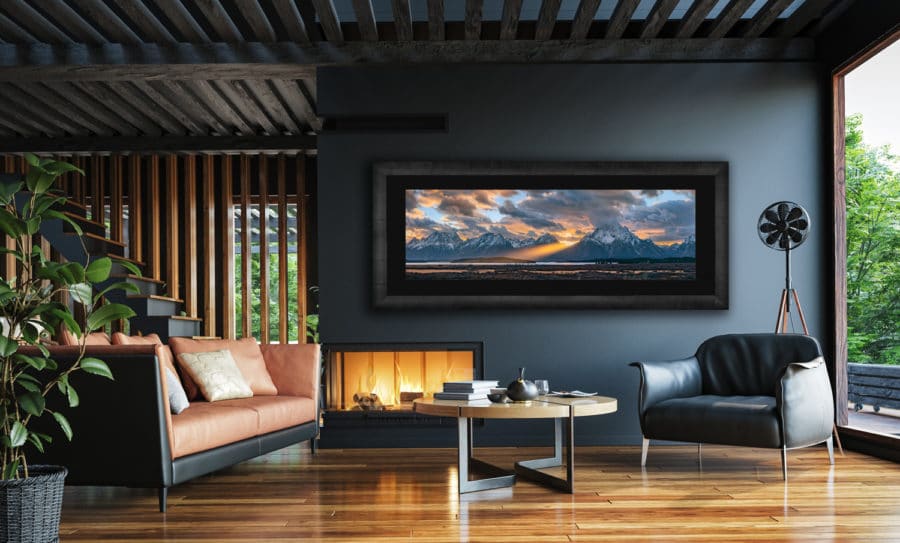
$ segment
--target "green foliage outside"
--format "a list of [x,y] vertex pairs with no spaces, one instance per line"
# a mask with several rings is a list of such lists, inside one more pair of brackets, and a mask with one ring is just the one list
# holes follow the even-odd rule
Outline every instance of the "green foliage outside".
[[[250,291],[251,313],[251,335],[258,339],[261,335],[261,287],[260,276],[261,260],[258,252],[251,255],[251,279],[239,282],[235,287],[235,311],[238,335],[241,335],[241,321],[243,313],[242,289],[249,285]],[[272,247],[268,255],[269,265],[269,284],[268,288],[269,304],[269,340],[276,343],[279,339],[279,324],[282,313],[279,303],[279,281],[278,250],[277,245]],[[287,261],[287,275],[288,305],[285,309],[288,320],[288,342],[299,342],[297,283],[297,253],[289,253]],[[241,277],[242,271],[241,267],[244,254],[240,254],[235,256],[235,277]]]
[[862,116],[857,114],[846,118],[846,171],[848,358],[849,362],[900,365],[900,262],[900,157],[893,155],[888,145],[877,147],[866,144],[863,137]]

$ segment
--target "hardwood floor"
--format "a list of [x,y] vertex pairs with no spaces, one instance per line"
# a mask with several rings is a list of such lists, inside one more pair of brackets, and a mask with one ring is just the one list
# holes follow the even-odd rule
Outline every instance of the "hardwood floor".
[[[576,495],[564,494],[520,480],[515,487],[457,496],[455,449],[322,450],[313,457],[305,445],[289,448],[171,489],[168,514],[157,512],[155,491],[138,489],[70,487],[66,490],[61,531],[61,541],[267,541],[274,540],[391,542],[400,541],[447,542],[473,541],[516,542],[659,540],[664,541],[900,541],[900,465],[848,451],[830,467],[824,446],[789,452],[789,484],[783,484],[778,450],[704,446],[702,468],[696,463],[696,447],[651,446],[647,470],[641,472],[638,447],[582,447],[576,454]],[[548,454],[547,449],[479,448],[478,457],[510,468],[514,460]]]

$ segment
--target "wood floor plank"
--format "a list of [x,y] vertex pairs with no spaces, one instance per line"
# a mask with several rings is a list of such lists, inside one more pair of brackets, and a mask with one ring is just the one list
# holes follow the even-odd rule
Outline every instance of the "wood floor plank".
[[[155,490],[67,486],[61,528],[64,541],[110,541],[249,542],[273,540],[394,542],[399,541],[520,543],[525,533],[530,541],[790,541],[854,540],[873,541],[900,539],[900,465],[851,452],[831,466],[822,447],[789,452],[789,483],[782,481],[778,451],[707,446],[698,465],[695,447],[652,447],[646,470],[640,468],[638,447],[581,447],[576,454],[576,493],[567,495],[523,480],[511,488],[457,495],[455,449],[361,449],[323,450],[311,456],[303,443],[171,488],[168,513],[157,512]],[[505,448],[477,449],[477,457],[508,468],[517,460],[547,456],[548,448]]]

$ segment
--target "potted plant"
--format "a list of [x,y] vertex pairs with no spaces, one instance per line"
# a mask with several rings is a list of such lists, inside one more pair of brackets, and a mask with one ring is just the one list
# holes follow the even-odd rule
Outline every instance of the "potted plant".
[[[0,230],[15,245],[7,244],[0,251],[16,259],[17,271],[14,278],[0,278],[0,320],[4,324],[0,340],[0,541],[53,541],[57,540],[63,485],[66,472],[65,467],[28,465],[28,451],[41,451],[54,437],[34,429],[34,422],[44,417],[52,417],[66,439],[72,440],[72,429],[64,414],[48,407],[46,400],[49,394],[61,394],[69,407],[77,407],[80,398],[68,379],[78,371],[113,379],[108,366],[101,360],[85,355],[84,338],[88,332],[102,329],[111,322],[135,315],[131,309],[121,304],[96,304],[109,290],[132,290],[133,286],[116,283],[95,294],[94,285],[108,282],[112,262],[109,258],[61,263],[49,261],[32,241],[46,220],[66,221],[78,235],[82,234],[80,227],[60,210],[67,198],[51,188],[57,177],[64,172],[82,172],[70,164],[26,155],[31,167],[24,179],[0,182]],[[59,366],[45,343],[64,328],[82,339],[79,355],[73,365]],[[60,301],[62,292],[85,307],[85,327],[80,326],[67,306]]]

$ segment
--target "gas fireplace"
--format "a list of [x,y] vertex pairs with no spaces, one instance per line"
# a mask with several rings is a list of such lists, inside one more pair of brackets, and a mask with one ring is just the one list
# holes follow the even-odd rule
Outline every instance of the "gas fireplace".
[[395,418],[403,413],[412,417],[412,402],[418,398],[429,397],[441,390],[444,382],[482,378],[482,343],[455,343],[327,344],[323,382],[326,420],[335,415],[342,419],[355,414],[366,418],[379,417]]

